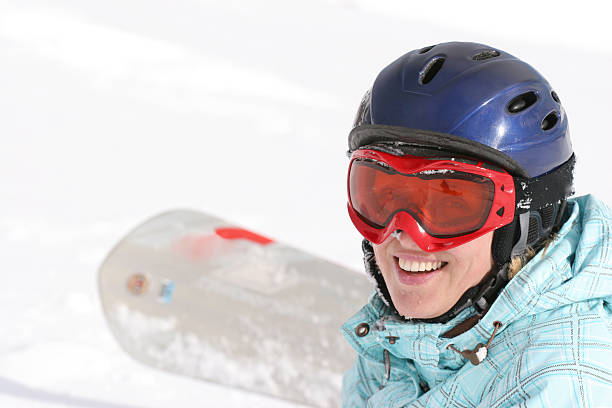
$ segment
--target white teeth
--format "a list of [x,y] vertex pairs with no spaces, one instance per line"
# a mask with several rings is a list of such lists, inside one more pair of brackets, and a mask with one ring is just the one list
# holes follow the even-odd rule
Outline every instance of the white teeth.
[[406,271],[411,272],[415,272],[432,271],[438,269],[442,266],[442,261],[426,262],[410,261],[403,259],[399,258],[399,264],[400,268]]

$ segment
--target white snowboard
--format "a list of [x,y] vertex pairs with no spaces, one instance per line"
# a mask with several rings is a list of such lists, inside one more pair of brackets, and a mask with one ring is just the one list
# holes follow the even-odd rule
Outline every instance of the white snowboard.
[[173,372],[318,407],[339,407],[342,375],[354,361],[355,355],[340,334],[340,325],[365,304],[372,286],[364,275],[273,241],[213,217],[193,211],[171,211],[153,218],[136,228],[111,251],[99,270],[99,290],[107,320],[116,339],[127,352],[141,362]]

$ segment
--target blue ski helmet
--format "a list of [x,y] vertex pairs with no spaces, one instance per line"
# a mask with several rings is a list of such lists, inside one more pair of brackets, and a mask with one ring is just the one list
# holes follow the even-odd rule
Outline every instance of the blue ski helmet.
[[[364,125],[386,125],[434,132],[448,135],[447,140],[434,140],[430,138],[430,143],[451,147],[454,141],[471,141],[472,153],[497,156],[501,160],[512,159],[515,163],[506,163],[507,171],[535,177],[554,169],[567,161],[573,154],[566,115],[559,98],[546,80],[528,64],[505,52],[482,44],[457,42],[450,42],[427,47],[407,53],[382,70],[365,96],[355,121],[354,128]],[[356,129],[351,134],[348,147],[352,150],[371,141]]]
[[[530,65],[503,51],[483,44],[464,42],[449,42],[414,50],[400,57],[381,71],[360,104],[349,139],[349,152],[368,146],[398,149],[407,154],[426,155],[455,155],[482,160],[503,167],[514,177],[533,187],[529,209],[517,213],[512,223],[495,231],[492,250],[496,268],[478,285],[470,289],[449,312],[435,321],[447,321],[472,303],[484,311],[508,280],[504,272],[512,256],[522,253],[528,245],[537,248],[563,220],[566,197],[572,194],[574,156],[570,140],[567,117],[558,96],[547,81]],[[374,261],[371,244],[365,240],[363,246],[367,269],[376,278],[383,300],[393,305]]]

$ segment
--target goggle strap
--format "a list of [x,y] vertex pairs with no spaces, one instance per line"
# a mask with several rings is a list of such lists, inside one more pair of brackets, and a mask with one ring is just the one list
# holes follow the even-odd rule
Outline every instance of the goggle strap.
[[522,254],[527,250],[527,242],[529,229],[530,219],[530,212],[527,212],[518,214],[518,225],[520,232],[520,236],[517,242],[512,248],[511,253],[511,257]]
[[528,179],[517,177],[514,178],[516,202],[515,213],[527,213],[561,201],[573,194],[573,174],[575,163],[575,155],[572,155],[567,161],[553,171],[534,178]]

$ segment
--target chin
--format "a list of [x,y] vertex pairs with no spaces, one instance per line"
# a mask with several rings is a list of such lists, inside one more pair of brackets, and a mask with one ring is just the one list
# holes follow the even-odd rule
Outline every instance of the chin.
[[445,313],[445,311],[435,310],[422,303],[423,304],[417,304],[403,305],[402,302],[395,302],[392,295],[392,299],[397,310],[402,316],[406,318],[425,319],[434,318],[439,316]]

